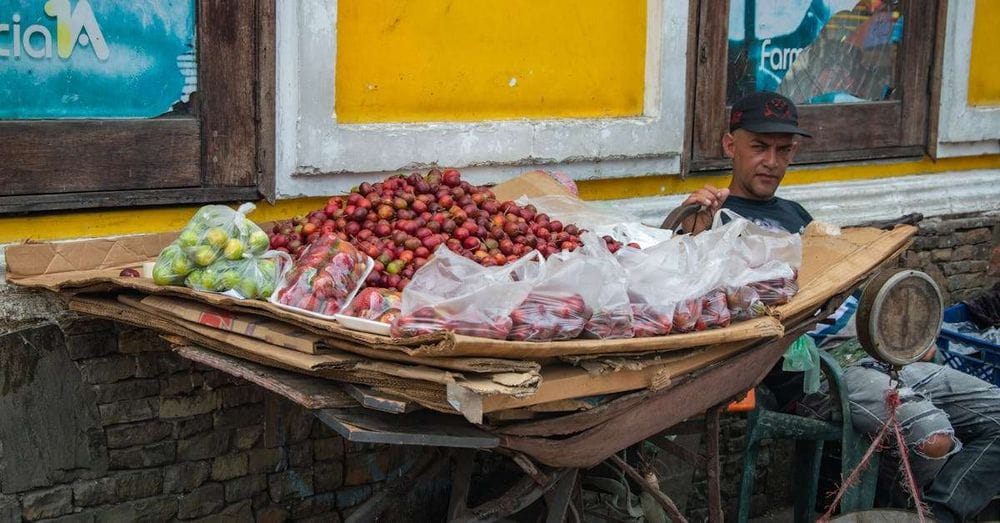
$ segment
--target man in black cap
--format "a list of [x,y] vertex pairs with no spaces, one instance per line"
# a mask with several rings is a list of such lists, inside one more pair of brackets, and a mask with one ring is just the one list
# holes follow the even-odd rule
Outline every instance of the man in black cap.
[[[902,403],[897,413],[909,447],[911,466],[937,521],[964,521],[982,510],[1000,488],[1000,388],[951,368],[927,362],[918,362],[905,366],[899,373]],[[728,133],[722,139],[723,151],[733,160],[732,178],[728,188],[719,189],[708,185],[690,195],[683,204],[701,204],[705,209],[683,222],[683,230],[697,233],[709,227],[716,212],[724,207],[763,226],[793,233],[800,232],[814,219],[800,204],[774,196],[798,146],[799,136],[812,137],[799,127],[796,108],[790,100],[776,93],[754,92],[733,105]],[[870,357],[848,368],[844,377],[852,410],[852,421],[858,430],[871,433],[878,431],[887,418],[885,391],[891,387],[888,370]],[[782,372],[780,362],[764,380],[782,410],[814,416],[822,403],[803,398],[801,373]]]
[[689,196],[683,204],[699,203],[706,209],[684,222],[683,229],[694,234],[710,226],[713,215],[724,206],[768,228],[799,232],[812,220],[811,215],[798,203],[774,196],[797,149],[799,136],[812,137],[798,126],[797,109],[792,102],[780,94],[767,92],[755,92],[739,100],[732,108],[728,132],[721,138],[724,153],[732,159],[732,179],[727,189],[720,189],[708,185]]

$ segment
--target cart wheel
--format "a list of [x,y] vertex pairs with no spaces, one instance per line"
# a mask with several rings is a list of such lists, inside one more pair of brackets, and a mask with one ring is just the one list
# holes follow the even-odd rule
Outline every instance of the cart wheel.
[[880,361],[896,366],[901,366],[921,360],[933,347],[943,319],[943,301],[939,288],[932,278],[920,271],[902,269],[884,270],[872,278],[865,286],[859,301],[857,316],[857,326],[859,341],[867,353]]

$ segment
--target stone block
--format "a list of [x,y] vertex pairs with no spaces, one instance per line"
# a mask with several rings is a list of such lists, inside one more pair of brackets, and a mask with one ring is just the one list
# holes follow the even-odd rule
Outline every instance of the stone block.
[[72,488],[68,486],[59,486],[53,488],[25,493],[22,498],[22,515],[25,520],[32,521],[45,518],[53,518],[73,512],[72,499]]
[[291,498],[304,498],[314,495],[313,484],[313,472],[306,469],[294,469],[280,472],[268,475],[268,491],[272,500],[278,502]]
[[958,261],[972,259],[975,257],[975,247],[971,245],[964,245],[956,247],[952,251],[952,261]]
[[160,387],[157,380],[149,379],[130,379],[113,383],[95,385],[93,389],[96,395],[98,403],[111,403],[124,400],[129,400],[145,398],[158,395],[160,392]]
[[384,451],[380,452],[369,452],[348,454],[345,461],[344,482],[344,486],[350,486],[367,484],[384,480],[387,476],[389,464],[389,454]]
[[243,500],[250,498],[256,494],[267,490],[267,477],[263,474],[255,474],[229,480],[225,484],[225,499],[227,503]]
[[111,426],[106,429],[107,443],[108,448],[114,449],[144,445],[161,441],[170,437],[173,431],[171,424],[157,420]]
[[989,267],[987,272],[988,276],[1000,276],[1000,247],[997,247],[992,250],[990,257],[989,263]]
[[937,262],[948,261],[952,260],[953,253],[952,249],[935,249],[930,252],[930,258],[932,262]]
[[93,523],[95,520],[95,514],[92,510],[87,512],[78,512],[56,518],[43,520],[47,523]]
[[72,485],[73,493],[73,503],[79,507],[88,507],[112,503],[118,501],[116,490],[116,483],[115,476],[108,476],[102,478],[78,481]]
[[330,438],[313,440],[313,452],[315,460],[342,460],[344,456],[344,450],[345,440],[338,436]]
[[263,391],[259,386],[251,384],[221,388],[219,390],[222,396],[222,407],[234,407],[251,403],[260,403],[263,399]]
[[238,385],[245,384],[246,381],[226,373],[214,369],[204,373],[204,380],[205,386],[211,389],[215,389],[227,385]]
[[177,456],[177,460],[191,461],[212,458],[224,454],[228,449],[229,445],[230,431],[212,431],[182,440],[178,441]]
[[112,403],[100,405],[98,407],[102,424],[106,426],[115,424],[126,423],[148,420],[157,416],[159,407],[159,403],[157,399],[153,398],[143,398],[143,399],[119,401]]
[[87,315],[82,315],[70,312],[60,319],[60,327],[65,336],[71,336],[104,331],[111,332],[115,330],[115,323],[111,321],[97,318]]
[[313,464],[313,481],[314,489],[316,493],[332,492],[340,488],[343,484],[343,463],[336,461],[318,462]]
[[163,471],[160,469],[149,469],[147,470],[138,470],[119,474],[114,477],[114,484],[116,501],[133,500],[151,497],[160,494],[163,490],[164,484]]
[[119,523],[125,521],[170,521],[176,516],[178,504],[176,496],[158,496],[114,505],[98,512],[95,515],[95,521],[99,523]]
[[253,517],[252,502],[248,500],[232,504],[226,507],[221,514],[221,519],[228,521],[250,521]]
[[216,457],[212,462],[211,478],[215,481],[225,481],[237,477],[246,475],[248,472],[248,455],[245,453],[239,453]]
[[941,264],[942,271],[947,276],[951,276],[956,274],[979,273],[985,272],[989,266],[988,262],[979,260],[963,260],[965,261],[960,261],[944,263]]
[[109,464],[112,469],[134,469],[159,466],[174,462],[176,458],[176,441],[170,440],[143,446],[139,446],[120,449],[113,449],[109,451]]
[[267,505],[267,506],[255,511],[255,521],[258,523],[282,523],[288,520],[290,513],[279,505]]
[[215,413],[215,426],[218,428],[235,428],[262,424],[264,421],[264,405],[261,403],[249,404],[236,407],[222,409]]
[[160,398],[159,416],[165,419],[189,417],[209,413],[219,408],[220,403],[220,399],[217,393],[213,391],[192,396],[176,397],[166,397]]
[[284,448],[279,447],[277,448],[267,448],[253,449],[249,451],[249,459],[248,468],[250,473],[269,473],[281,471],[286,469],[286,462],[284,458]]
[[306,467],[311,466],[313,462],[312,447],[312,441],[306,441],[294,444],[293,444],[288,447],[288,462],[290,467]]
[[188,492],[203,484],[210,477],[211,466],[208,461],[197,461],[193,462],[181,463],[165,467],[163,471],[163,491],[167,494],[174,494],[184,492]]
[[957,233],[957,239],[960,244],[969,245],[980,243],[989,243],[992,239],[992,231],[988,228],[979,228]]
[[948,277],[947,278],[948,290],[952,292],[972,288],[979,288],[983,282],[983,276],[975,274],[960,274]]
[[206,414],[195,416],[188,418],[174,421],[175,435],[173,436],[177,439],[183,439],[211,430],[213,426],[213,419],[211,414]]
[[153,330],[130,327],[121,327],[118,333],[118,343],[119,351],[123,353],[131,353],[154,352],[170,351],[170,345]]
[[203,376],[201,373],[190,371],[181,372],[162,377],[159,381],[162,396],[172,396],[189,394],[196,390],[201,388],[204,382]]
[[242,427],[235,430],[234,439],[234,447],[240,450],[246,450],[255,447],[262,439],[264,428],[262,425],[256,425],[254,426]]
[[112,383],[134,377],[136,372],[135,360],[130,355],[115,355],[88,359],[78,361],[80,372],[84,382],[91,384]]
[[374,491],[373,485],[360,485],[362,486],[344,487],[335,492],[337,508],[344,509],[358,505],[370,498]]
[[135,354],[136,368],[136,377],[148,378],[157,377],[161,375],[174,373],[189,369],[191,368],[191,361],[184,358],[171,352],[151,352]]
[[225,504],[224,497],[224,488],[222,484],[218,483],[208,483],[181,497],[178,503],[178,508],[177,517],[180,519],[189,519],[206,516],[214,513],[223,508]]
[[66,345],[71,359],[76,360],[95,358],[111,354],[117,352],[117,346],[114,333],[110,331],[105,330],[75,335],[66,337]]
[[22,513],[20,502],[16,496],[10,496],[0,495],[0,521],[7,523],[19,523],[22,519],[21,513]]

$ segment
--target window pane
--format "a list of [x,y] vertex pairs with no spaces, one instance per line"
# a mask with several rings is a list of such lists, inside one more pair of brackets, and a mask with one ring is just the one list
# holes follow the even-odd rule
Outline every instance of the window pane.
[[727,102],[731,104],[745,94],[755,90],[775,91],[784,94],[797,103],[846,103],[898,99],[895,74],[896,57],[902,37],[903,19],[900,0],[731,0],[729,13]]

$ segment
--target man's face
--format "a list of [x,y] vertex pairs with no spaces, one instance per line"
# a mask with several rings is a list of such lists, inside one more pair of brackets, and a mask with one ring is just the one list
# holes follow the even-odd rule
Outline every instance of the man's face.
[[743,129],[738,129],[731,134],[727,133],[723,138],[723,148],[726,155],[732,158],[733,168],[733,178],[730,185],[730,194],[750,199],[765,200],[770,199],[774,194],[785,174],[786,169],[793,157],[798,144],[794,134],[764,134],[751,132]]

